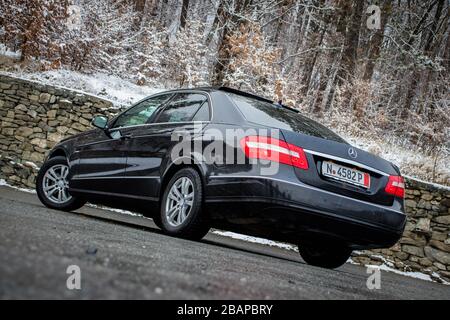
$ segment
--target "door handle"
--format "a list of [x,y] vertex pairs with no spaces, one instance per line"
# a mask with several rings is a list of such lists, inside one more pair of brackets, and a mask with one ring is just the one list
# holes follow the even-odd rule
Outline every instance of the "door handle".
[[132,138],[134,136],[130,134],[126,134],[120,137],[121,140],[128,140]]

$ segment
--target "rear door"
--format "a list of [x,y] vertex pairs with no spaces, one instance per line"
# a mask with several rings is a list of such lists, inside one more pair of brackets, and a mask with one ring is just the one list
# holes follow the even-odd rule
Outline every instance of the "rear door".
[[210,120],[210,110],[208,101],[208,97],[205,93],[197,92],[178,92],[167,103],[158,110],[151,123],[145,126],[132,128],[127,133],[131,136],[127,141],[126,152],[127,156],[126,165],[126,178],[123,185],[128,195],[140,198],[145,198],[151,200],[157,200],[159,193],[161,178],[164,169],[168,164],[172,162],[171,155],[172,148],[177,144],[178,140],[174,140],[175,133],[196,135],[194,134],[199,134]]

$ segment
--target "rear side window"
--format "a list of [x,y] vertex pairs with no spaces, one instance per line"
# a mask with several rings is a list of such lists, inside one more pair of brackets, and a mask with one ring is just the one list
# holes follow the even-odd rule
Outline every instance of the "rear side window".
[[192,120],[195,121],[209,121],[210,119],[209,105],[207,101],[205,101],[200,108],[196,113],[193,118]]
[[324,126],[292,110],[261,100],[232,93],[227,93],[230,98],[232,99],[248,121],[254,123],[265,126],[282,129],[335,141],[345,143],[345,140],[344,140],[332,131]]
[[202,94],[186,93],[178,93],[173,98],[164,108],[158,116],[155,122],[159,123],[170,122],[181,122],[192,121],[193,118],[199,110],[202,105],[204,105],[207,100],[206,96]]

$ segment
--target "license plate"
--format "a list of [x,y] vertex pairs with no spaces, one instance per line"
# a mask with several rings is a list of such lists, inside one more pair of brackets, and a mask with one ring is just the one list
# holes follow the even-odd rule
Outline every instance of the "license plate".
[[322,174],[325,176],[342,181],[367,188],[371,187],[370,186],[370,175],[361,171],[343,166],[340,165],[333,162],[325,161],[322,164]]

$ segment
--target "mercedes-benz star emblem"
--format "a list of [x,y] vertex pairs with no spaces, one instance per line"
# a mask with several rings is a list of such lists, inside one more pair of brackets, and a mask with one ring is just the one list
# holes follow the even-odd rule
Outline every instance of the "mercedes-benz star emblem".
[[357,153],[356,149],[355,149],[352,147],[351,146],[348,150],[348,153],[350,157],[354,159],[357,158]]

